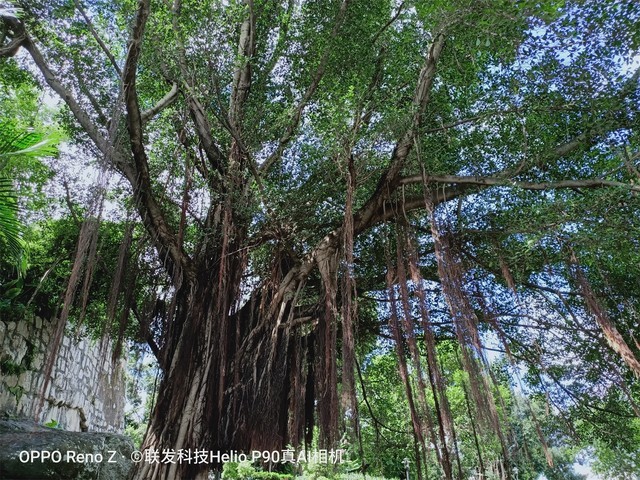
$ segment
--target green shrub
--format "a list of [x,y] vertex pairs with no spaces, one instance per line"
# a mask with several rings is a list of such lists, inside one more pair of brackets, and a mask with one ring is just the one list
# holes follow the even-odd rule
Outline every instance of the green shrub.
[[256,473],[256,469],[253,466],[251,462],[247,460],[239,463],[237,468],[238,476],[237,478],[242,479],[252,479]]
[[293,480],[293,475],[282,473],[257,470],[250,461],[240,462],[241,463],[228,462],[223,465],[222,477],[223,479],[246,480]]
[[238,479],[240,478],[238,472],[238,463],[230,462],[228,462],[223,465],[222,478],[225,479]]
[[253,480],[293,480],[293,476],[289,474],[284,474],[276,472],[260,471],[256,471],[253,475]]

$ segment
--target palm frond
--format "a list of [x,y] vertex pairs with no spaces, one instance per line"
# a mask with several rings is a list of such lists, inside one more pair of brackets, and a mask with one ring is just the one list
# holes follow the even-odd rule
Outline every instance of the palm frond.
[[19,261],[24,251],[25,246],[22,237],[22,226],[18,217],[18,209],[17,198],[11,179],[0,177],[0,251],[9,258],[15,261]]
[[4,157],[15,156],[42,157],[56,155],[58,151],[57,145],[62,140],[62,136],[59,131],[54,130],[49,133],[45,133],[37,131],[26,131],[17,127],[11,122],[5,122],[0,125],[0,159]]

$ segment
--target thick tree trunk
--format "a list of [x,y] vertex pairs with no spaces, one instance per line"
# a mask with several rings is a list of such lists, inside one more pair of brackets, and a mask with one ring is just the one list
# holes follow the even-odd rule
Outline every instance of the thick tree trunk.
[[[223,320],[212,315],[210,310],[217,299],[206,291],[182,293],[183,301],[178,301],[176,320],[173,330],[174,336],[167,341],[175,343],[165,345],[164,376],[159,387],[157,400],[150,421],[142,450],[146,455],[135,471],[134,479],[164,479],[169,480],[181,478],[205,479],[209,468],[208,463],[195,463],[186,459],[182,462],[178,461],[179,452],[199,450],[210,450],[216,440],[212,426],[217,426],[219,415],[218,397],[221,384],[220,357],[221,353],[220,336]],[[171,454],[176,462],[172,463],[162,452]]]
[[[287,444],[299,445],[313,430],[314,402],[314,356],[308,353],[313,350],[317,332],[305,333],[291,326],[290,298],[277,309],[272,308],[269,288],[265,285],[237,312],[229,307],[236,300],[243,260],[229,255],[226,268],[228,284],[223,285],[219,276],[220,271],[203,264],[196,286],[177,291],[177,302],[169,340],[164,346],[163,377],[142,449],[143,457],[133,475],[133,480],[205,479],[210,469],[219,467],[217,453],[283,450]],[[277,285],[282,273],[281,268],[271,280]],[[295,412],[297,418],[291,419],[288,412]]]

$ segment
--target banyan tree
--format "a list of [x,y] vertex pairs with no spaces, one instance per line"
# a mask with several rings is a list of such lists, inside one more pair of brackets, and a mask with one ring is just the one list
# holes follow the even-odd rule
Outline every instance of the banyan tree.
[[[320,446],[335,447],[346,430],[356,445],[359,431],[359,371],[370,347],[380,335],[393,344],[409,407],[417,463],[433,457],[444,479],[462,478],[455,429],[436,346],[445,337],[456,341],[475,432],[490,435],[502,446],[501,476],[511,478],[512,437],[505,420],[486,347],[501,350],[517,372],[533,366],[543,388],[553,382],[554,364],[573,354],[569,345],[599,351],[601,366],[626,392],[640,371],[637,324],[638,159],[640,8],[635,1],[421,0],[219,0],[28,0],[15,2],[20,11],[2,13],[0,54],[29,71],[62,102],[62,118],[78,156],[91,157],[102,178],[96,202],[82,229],[76,262],[60,314],[64,320],[89,287],[106,184],[117,184],[129,212],[106,310],[122,336],[132,325],[156,356],[162,376],[143,449],[273,450],[310,444],[317,428]],[[135,479],[207,478],[209,464],[138,464]],[[136,271],[155,280],[136,283]],[[539,439],[548,454],[547,441],[538,427]]]

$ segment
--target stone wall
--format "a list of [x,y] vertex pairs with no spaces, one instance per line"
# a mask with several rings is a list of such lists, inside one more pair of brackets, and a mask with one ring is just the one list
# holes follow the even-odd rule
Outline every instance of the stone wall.
[[53,323],[37,318],[16,321],[0,320],[0,413],[31,418],[43,423],[53,422],[62,429],[72,431],[96,431],[122,433],[124,428],[125,386],[124,374],[125,368],[124,361],[112,362],[110,344],[92,340],[84,336],[76,337],[68,327],[60,343],[59,350],[43,399],[42,394],[45,364],[54,340],[56,327]]

